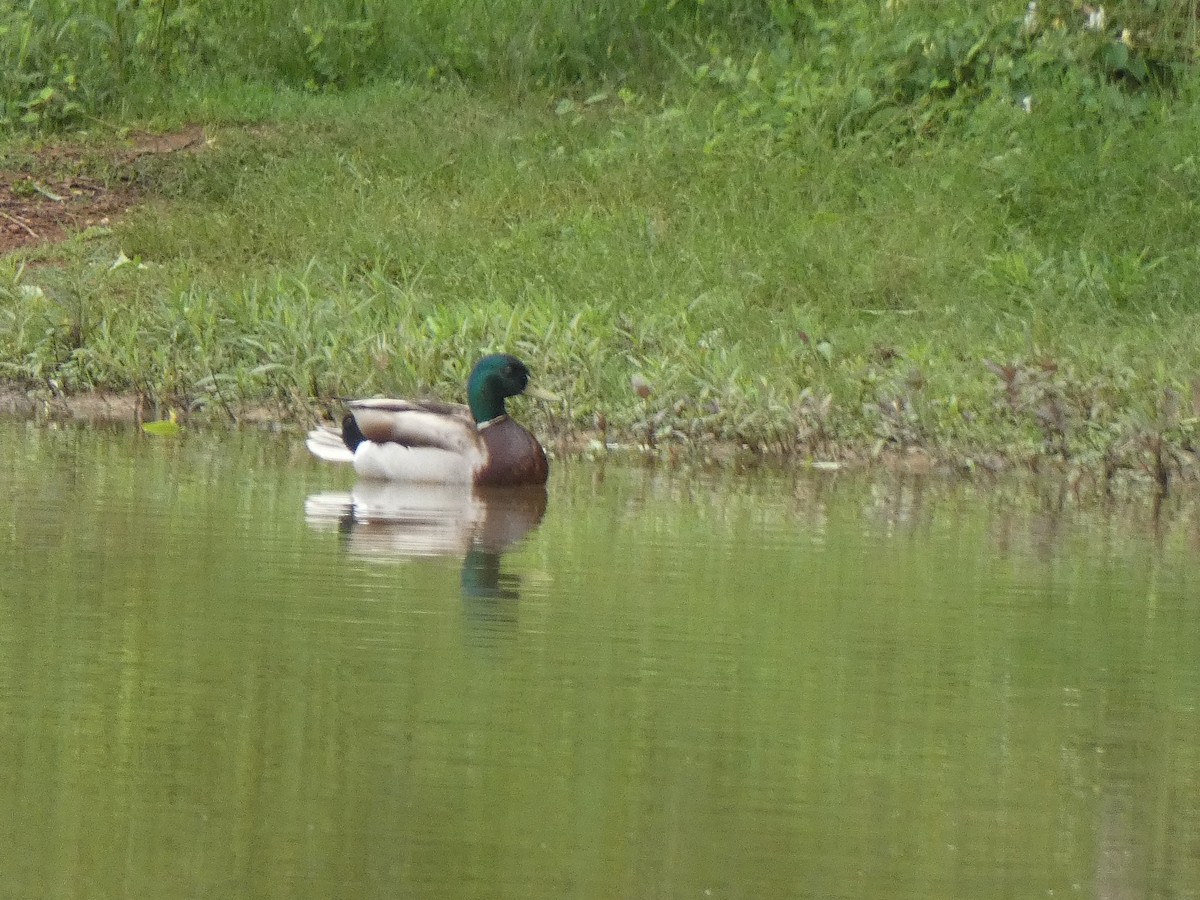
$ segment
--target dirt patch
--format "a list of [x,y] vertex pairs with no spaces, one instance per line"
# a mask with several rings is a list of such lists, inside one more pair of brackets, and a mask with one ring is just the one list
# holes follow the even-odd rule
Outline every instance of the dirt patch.
[[94,423],[123,422],[136,422],[141,420],[139,399],[130,394],[114,394],[92,390],[69,397],[47,395],[0,384],[0,415],[13,416],[34,420],[59,421],[82,421]]
[[70,234],[85,230],[90,227],[108,225],[112,219],[126,211],[137,199],[136,191],[126,185],[114,190],[89,179],[77,177],[57,179],[0,172],[0,256],[20,249],[63,240]]
[[180,421],[211,425],[220,424],[270,428],[280,431],[287,427],[308,428],[320,419],[316,410],[295,410],[278,403],[240,403],[191,411],[170,405],[157,408],[144,397],[132,392],[117,392],[97,389],[65,394],[41,388],[29,388],[0,382],[0,417],[13,417],[36,422],[106,424],[138,424],[163,418],[169,415],[179,415]]
[[[69,144],[56,144],[35,150],[31,160],[19,170],[0,170],[0,257],[22,249],[54,243],[92,227],[109,225],[139,201],[141,194],[137,185],[136,164],[139,159],[151,155],[202,151],[210,145],[200,125],[165,134],[132,133],[123,140],[101,149],[76,147]],[[106,178],[90,176],[87,171],[104,168]]]

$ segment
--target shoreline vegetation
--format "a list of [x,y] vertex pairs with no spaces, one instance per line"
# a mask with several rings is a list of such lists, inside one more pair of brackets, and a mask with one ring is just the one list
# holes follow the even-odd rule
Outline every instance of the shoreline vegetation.
[[378,394],[459,397],[467,369],[485,351],[516,353],[562,404],[517,401],[516,413],[560,455],[624,450],[668,458],[769,458],[795,464],[886,465],[913,470],[1050,472],[1103,488],[1121,480],[1159,492],[1200,481],[1200,88],[1195,4],[1161,3],[1150,11],[1074,3],[825,2],[724,0],[543,5],[496,3],[485,20],[442,4],[250,3],[244,13],[204,0],[147,3],[37,1],[0,15],[0,185],[5,189],[0,254],[0,410],[18,415],[308,424],[338,414],[338,398]]

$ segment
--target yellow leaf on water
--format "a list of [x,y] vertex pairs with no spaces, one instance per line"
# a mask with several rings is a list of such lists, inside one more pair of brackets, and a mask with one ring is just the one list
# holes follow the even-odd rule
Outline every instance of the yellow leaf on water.
[[183,428],[172,418],[172,419],[143,423],[142,430],[148,434],[161,437],[169,437],[178,435]]

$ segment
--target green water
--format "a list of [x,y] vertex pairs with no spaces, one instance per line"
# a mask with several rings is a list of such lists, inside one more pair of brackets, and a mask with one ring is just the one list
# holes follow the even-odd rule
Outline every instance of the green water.
[[293,436],[186,434],[174,442],[125,431],[44,430],[0,422],[0,429],[0,787],[0,897],[841,898],[1200,897],[1200,543],[1196,508],[1186,504],[1080,507],[1050,491],[825,476],[689,476],[614,466],[557,465],[544,499],[378,515],[337,505],[353,474],[308,460]]

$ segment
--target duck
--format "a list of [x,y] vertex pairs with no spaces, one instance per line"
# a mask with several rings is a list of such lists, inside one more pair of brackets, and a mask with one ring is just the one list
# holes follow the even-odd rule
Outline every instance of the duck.
[[[549,468],[545,451],[536,438],[507,414],[506,399],[526,392],[531,374],[525,364],[513,355],[501,353],[484,356],[473,366],[467,381],[467,404],[382,398],[350,400],[340,428],[323,425],[307,433],[306,447],[317,457],[326,461],[351,464],[360,478],[404,482],[472,485],[479,487],[514,487],[546,484]],[[529,394],[553,400],[550,393],[530,388]]]

